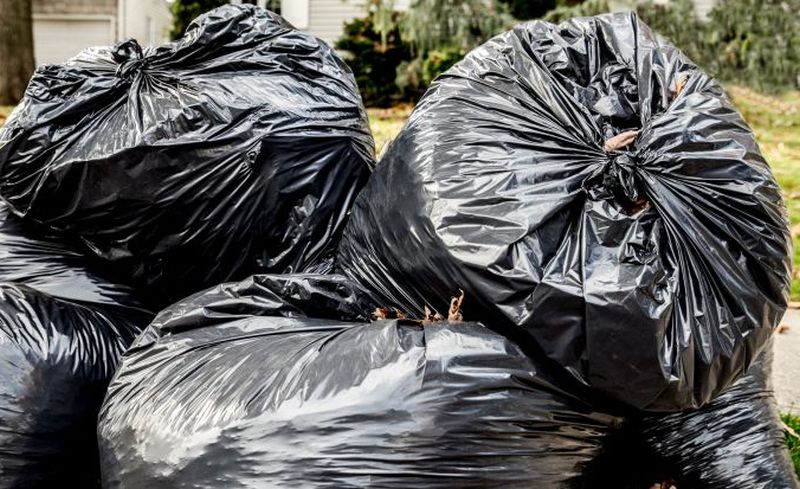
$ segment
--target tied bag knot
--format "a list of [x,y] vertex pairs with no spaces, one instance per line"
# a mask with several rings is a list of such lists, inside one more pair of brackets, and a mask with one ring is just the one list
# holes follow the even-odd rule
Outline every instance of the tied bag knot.
[[634,152],[623,150],[635,141],[640,131],[625,131],[604,141],[603,150],[608,154],[606,163],[588,179],[583,186],[592,200],[611,200],[624,212],[629,215],[637,213],[646,207],[648,202],[637,173],[640,157]]
[[112,54],[113,59],[119,64],[116,71],[115,75],[124,80],[128,81],[134,78],[136,74],[142,71],[148,62],[144,56],[143,49],[135,39],[128,39],[115,45]]

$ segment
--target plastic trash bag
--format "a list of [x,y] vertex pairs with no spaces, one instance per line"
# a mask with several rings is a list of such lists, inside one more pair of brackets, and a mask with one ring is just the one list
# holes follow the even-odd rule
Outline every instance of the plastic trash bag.
[[769,346],[743,378],[700,411],[648,417],[643,420],[640,429],[646,444],[676,470],[676,478],[678,488],[719,489],[737,488],[760,489],[796,489],[800,487],[784,438],[784,433],[773,392],[771,377],[773,354]]
[[143,49],[131,39],[110,48],[93,48],[62,64],[39,67],[22,101],[0,132],[0,195],[18,215],[77,236],[91,249],[163,304],[231,278],[242,278],[257,271],[321,270],[328,266],[353,198],[369,176],[373,162],[373,143],[357,86],[349,69],[333,50],[318,39],[295,29],[270,11],[248,5],[219,7],[193,21],[182,39],[160,47]]
[[75,487],[80,488],[98,487],[99,469],[96,433],[97,416],[108,384],[124,350],[133,340],[143,324],[131,319],[139,316],[122,314],[120,308],[103,309],[56,298],[23,285],[0,284],[0,422],[0,489]]
[[[580,474],[580,467],[595,455],[603,438],[617,418],[594,412],[586,403],[555,388],[531,360],[505,338],[473,322],[419,324],[389,319],[369,324],[328,319],[362,317],[359,294],[340,278],[304,277],[259,277],[201,294],[161,313],[125,356],[104,403],[98,427],[104,488],[203,488],[288,487],[345,488],[558,487]],[[308,306],[323,318],[302,317]]]
[[787,218],[780,190],[749,129],[717,83],[629,12],[570,20],[557,26],[541,21],[522,24],[477,48],[433,83],[384,157],[356,203],[339,249],[339,270],[367,289],[376,300],[420,315],[426,304],[441,312],[454,290],[462,289],[471,300],[464,308],[465,319],[478,320],[504,334],[521,336],[524,349],[559,366],[574,392],[587,389],[639,409],[669,411],[703,405],[741,376],[769,337],[786,308],[790,279],[790,243]]
[[679,489],[727,489],[732,488],[765,489],[795,489],[800,488],[784,439],[783,429],[773,394],[771,380],[772,350],[769,344],[748,373],[712,402],[699,410],[629,419],[604,442],[603,453],[586,466],[579,487],[633,489],[650,487],[657,482],[670,481]]
[[105,391],[124,350],[152,318],[152,314],[129,287],[113,282],[98,271],[80,251],[79,244],[33,223],[26,222],[9,213],[5,205],[0,204],[0,379],[0,489],[71,487],[98,487],[99,469],[96,434],[96,420]]
[[0,202],[0,283],[7,282],[22,284],[55,297],[79,302],[83,304],[126,309],[129,314],[148,316],[143,321],[143,325],[147,324],[151,316],[147,305],[143,303],[134,290],[105,274],[98,274],[102,264],[93,263],[90,256],[83,252],[80,243],[33,223],[26,222],[10,213],[5,205]]

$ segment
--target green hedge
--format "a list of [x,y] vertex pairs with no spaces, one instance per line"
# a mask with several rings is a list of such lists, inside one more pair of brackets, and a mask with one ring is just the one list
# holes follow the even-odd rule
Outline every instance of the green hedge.
[[384,38],[376,31],[371,17],[356,19],[345,24],[343,36],[335,43],[335,48],[343,52],[346,60],[353,72],[360,89],[364,103],[371,106],[388,106],[403,100],[404,94],[395,82],[397,67],[410,61],[412,57],[410,49],[401,42],[399,28],[395,26]]
[[[672,0],[666,4],[646,0],[636,5],[637,12],[652,29],[672,42],[700,66],[722,81],[738,83],[763,91],[781,91],[800,87],[800,29],[799,0],[720,0],[705,20],[697,17],[692,0]],[[403,19],[395,14],[394,27],[384,45],[369,19],[360,19],[347,24],[345,35],[335,46],[352,54],[349,59],[361,87],[366,103],[373,105],[387,105],[397,101],[414,101],[437,75],[451,66],[473,47],[443,40],[437,46],[413,47],[401,37]],[[606,0],[587,0],[573,5],[564,1],[544,15],[544,20],[557,23],[573,17],[594,15],[610,10]],[[489,29],[502,28],[502,11],[497,19],[477,24]],[[513,9],[524,9],[524,2],[504,1]],[[493,33],[485,32],[471,35],[477,41]],[[536,8],[548,2],[536,2]]]
[[797,1],[765,0],[720,0],[705,21],[698,18],[690,0],[672,0],[669,4],[659,5],[649,2],[640,4],[637,9],[640,16],[655,31],[671,41],[699,65],[721,80],[743,84],[764,91],[777,91],[796,88],[800,83],[800,16],[797,11],[800,6]]

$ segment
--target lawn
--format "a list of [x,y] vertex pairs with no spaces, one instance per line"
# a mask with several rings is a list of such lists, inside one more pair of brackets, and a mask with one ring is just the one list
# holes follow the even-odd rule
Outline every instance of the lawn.
[[[779,96],[768,96],[743,87],[731,86],[727,90],[756,134],[763,154],[771,166],[783,190],[791,220],[793,239],[800,234],[800,92],[796,91]],[[385,147],[402,127],[410,112],[410,107],[404,106],[391,109],[369,109],[370,120],[376,143],[377,154],[381,154]],[[792,288],[792,301],[800,301],[800,245],[794,249],[794,274]]]
[[788,429],[786,431],[786,440],[796,472],[800,477],[800,433],[800,416],[789,415],[787,414],[782,416],[783,421]]
[[412,105],[402,105],[392,108],[372,108],[368,109],[371,129],[376,143],[376,154],[381,155],[385,149],[387,144],[397,135],[402,128],[410,114],[412,109]]
[[13,106],[4,106],[0,105],[0,126],[2,126],[6,119],[13,109]]

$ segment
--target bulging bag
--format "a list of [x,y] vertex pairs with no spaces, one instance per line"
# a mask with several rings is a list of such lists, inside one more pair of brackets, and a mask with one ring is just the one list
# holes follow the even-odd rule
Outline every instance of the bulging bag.
[[99,468],[96,433],[96,419],[108,384],[126,347],[131,343],[142,326],[140,315],[124,313],[122,309],[114,307],[105,309],[57,298],[26,286],[0,283],[0,421],[0,489],[72,487],[87,488],[96,487],[99,479]]
[[638,428],[647,446],[668,465],[674,467],[677,474],[676,480],[678,488],[723,489],[737,487],[753,489],[800,489],[796,473],[784,440],[784,432],[774,396],[771,378],[773,356],[770,344],[744,377],[701,410],[667,415],[645,417]]
[[636,489],[651,487],[658,482],[669,481],[680,489],[720,489],[737,488],[760,489],[800,489],[791,459],[784,440],[784,433],[772,389],[772,351],[770,343],[745,375],[709,404],[698,410],[662,415],[635,416],[628,419],[605,440],[602,453],[585,467],[581,480],[575,487],[590,489],[601,488]]
[[790,240],[781,192],[748,127],[716,82],[629,12],[570,20],[557,26],[541,21],[522,24],[480,46],[435,81],[383,158],[355,205],[340,247],[339,270],[368,290],[376,301],[422,315],[424,306],[445,311],[448,297],[460,287],[469,299],[464,314],[520,341],[525,350],[558,366],[574,391],[587,390],[644,410],[667,411],[702,406],[740,377],[766,342],[786,308],[790,278]]
[[147,324],[152,316],[148,306],[139,296],[133,288],[120,282],[117,277],[101,273],[102,264],[92,260],[79,243],[61,234],[55,233],[40,225],[25,221],[12,214],[4,204],[0,203],[0,282],[21,284],[49,295],[87,305],[125,310],[127,314],[145,316],[142,326]]
[[[301,276],[257,277],[239,284],[228,284],[198,295],[162,312],[126,355],[104,402],[98,427],[104,488],[144,488],[295,487],[332,488],[355,487],[408,488],[560,487],[579,475],[582,465],[592,459],[616,418],[592,410],[584,401],[558,390],[538,367],[510,341],[476,323],[458,322],[417,323],[392,320],[364,323],[370,309],[360,292],[341,277]],[[318,318],[304,317],[304,312],[313,312]]]
[[373,163],[373,143],[357,86],[349,69],[331,48],[266,10],[249,5],[225,5],[193,21],[182,39],[160,47],[143,49],[131,39],[111,48],[91,48],[65,63],[38,68],[23,99],[0,132],[0,194],[16,214],[80,238],[89,249],[164,304],[230,278],[242,278],[257,271],[321,270],[330,267],[331,257],[353,199],[370,174]]
[[59,234],[14,216],[0,202],[0,380],[0,489],[71,487],[89,488],[98,486],[99,472],[96,433],[96,420],[105,391],[124,350],[153,317],[147,306],[130,287],[117,283],[94,267],[89,258],[80,252],[80,245]]

